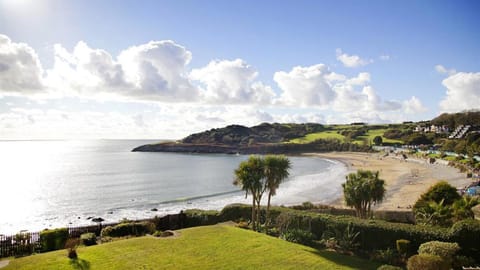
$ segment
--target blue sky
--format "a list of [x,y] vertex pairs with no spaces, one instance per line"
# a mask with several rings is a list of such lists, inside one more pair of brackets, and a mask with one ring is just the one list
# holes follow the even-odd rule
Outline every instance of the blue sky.
[[480,100],[480,16],[480,2],[476,1],[108,1],[0,0],[0,66],[0,138],[9,139],[53,138],[180,138],[190,133],[231,124],[254,125],[265,121],[296,122],[346,123],[357,121],[376,123],[431,119],[440,113],[479,108]]

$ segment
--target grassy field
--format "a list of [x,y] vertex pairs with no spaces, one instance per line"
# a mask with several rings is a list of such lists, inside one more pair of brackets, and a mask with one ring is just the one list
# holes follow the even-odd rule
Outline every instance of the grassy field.
[[116,241],[95,246],[78,248],[78,260],[71,260],[67,258],[65,250],[57,251],[20,258],[12,259],[7,267],[1,270],[20,269],[33,269],[37,270],[46,269],[185,269],[376,269],[377,264],[355,257],[336,254],[331,252],[321,251],[275,238],[262,234],[226,225],[216,225],[181,230],[178,238],[155,238],[149,236]]
[[305,143],[309,143],[319,139],[337,139],[341,141],[345,141],[345,137],[343,135],[339,134],[335,130],[331,130],[329,131],[325,131],[314,133],[307,134],[306,136],[298,138],[293,139],[288,142],[293,143],[297,143],[301,144]]
[[[345,126],[333,126],[334,129],[325,131],[307,134],[306,136],[290,140],[289,143],[297,143],[301,144],[308,143],[312,142],[318,139],[337,139],[344,143],[346,137],[337,132]],[[384,143],[391,143],[395,144],[396,143],[400,144],[404,143],[400,140],[394,140],[383,137],[383,135],[387,129],[369,129],[366,135],[358,137],[351,142],[358,144],[362,144],[366,141],[373,144],[373,139],[377,136],[381,136]]]

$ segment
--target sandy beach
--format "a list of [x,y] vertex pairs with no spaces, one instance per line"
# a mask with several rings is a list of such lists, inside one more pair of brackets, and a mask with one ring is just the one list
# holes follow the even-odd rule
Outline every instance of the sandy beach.
[[[348,168],[350,173],[360,169],[376,171],[380,171],[380,178],[386,181],[386,195],[384,201],[376,206],[375,209],[382,210],[409,210],[419,197],[423,193],[432,185],[441,180],[445,180],[455,187],[463,187],[472,181],[466,178],[465,173],[461,173],[455,168],[440,164],[430,164],[425,160],[408,158],[405,162],[400,156],[393,154],[386,156],[380,153],[335,152],[330,153],[312,154],[320,157],[339,161],[345,164]],[[344,206],[343,198],[336,201],[333,205],[340,206]]]

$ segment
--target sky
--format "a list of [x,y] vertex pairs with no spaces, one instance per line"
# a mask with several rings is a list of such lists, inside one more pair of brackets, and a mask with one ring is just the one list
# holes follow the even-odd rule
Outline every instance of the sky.
[[204,0],[143,1],[87,0],[0,0],[0,139],[179,139],[191,133],[233,124],[252,126],[263,122],[341,124],[354,122],[383,123],[429,120],[441,113],[480,109],[480,1],[444,0],[424,1],[348,1],[302,0],[296,1]]

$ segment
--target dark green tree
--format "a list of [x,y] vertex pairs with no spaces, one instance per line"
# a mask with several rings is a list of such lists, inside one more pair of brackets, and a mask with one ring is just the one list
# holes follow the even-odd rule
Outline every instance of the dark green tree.
[[268,190],[268,197],[266,213],[266,225],[270,224],[269,223],[270,215],[270,211],[271,197],[276,195],[276,191],[280,185],[284,180],[288,178],[289,174],[289,170],[291,166],[290,160],[286,156],[282,155],[267,155],[264,159],[264,171],[266,180],[265,182],[266,186],[266,190]]
[[355,173],[349,174],[346,178],[346,182],[342,184],[345,202],[349,206],[355,208],[356,215],[361,218],[368,218],[371,213],[371,205],[383,200],[385,193],[385,181],[379,178],[379,171],[374,172],[366,170],[359,170]]
[[382,137],[381,136],[378,136],[374,137],[373,141],[375,145],[382,145],[383,141]]
[[261,198],[265,190],[265,186],[264,161],[261,157],[251,155],[249,159],[240,163],[238,168],[235,171],[235,179],[233,184],[238,186],[245,191],[245,197],[247,198],[249,192],[252,196],[252,214],[251,221],[253,230],[257,230],[258,226],[258,218],[260,210],[260,204]]

